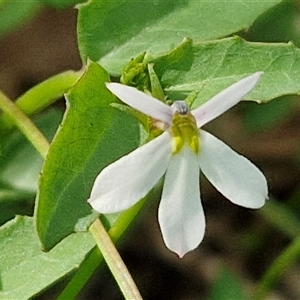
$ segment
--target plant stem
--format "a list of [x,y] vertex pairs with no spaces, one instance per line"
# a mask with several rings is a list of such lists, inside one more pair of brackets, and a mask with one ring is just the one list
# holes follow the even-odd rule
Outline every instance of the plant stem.
[[64,289],[56,299],[56,300],[77,299],[77,296],[83,288],[97,268],[103,260],[103,256],[96,245],[81,264],[79,269],[68,283]]
[[268,292],[280,278],[289,268],[292,265],[299,259],[300,255],[300,236],[294,239],[291,243],[276,259],[270,267],[266,272],[260,282],[257,289],[254,299],[260,300],[261,299],[265,299]]
[[[28,116],[36,113],[41,111],[53,103],[60,98],[79,80],[83,73],[83,70],[77,71],[73,71],[69,70],[69,71],[64,72],[47,79],[34,87],[21,96],[15,101],[15,105],[24,112]],[[11,128],[14,124],[8,114],[4,113],[0,118],[2,127],[7,129]]]
[[49,143],[44,136],[31,121],[16,105],[1,92],[0,93],[0,108],[3,112],[9,116],[14,123],[27,138],[38,151],[44,159],[46,157],[49,147]]
[[[62,292],[58,297],[57,300],[74,299],[78,296],[79,293],[92,275],[103,259],[102,255],[97,247],[95,247],[86,259],[81,263],[80,267],[74,276]],[[114,243],[123,235],[125,231],[132,222],[145,203],[149,196],[147,196],[132,207],[121,214],[121,215],[113,225],[108,232],[110,237]]]
[[99,219],[96,219],[90,227],[90,231],[92,234],[104,258],[121,290],[126,300],[143,300],[128,270],[105,229]]

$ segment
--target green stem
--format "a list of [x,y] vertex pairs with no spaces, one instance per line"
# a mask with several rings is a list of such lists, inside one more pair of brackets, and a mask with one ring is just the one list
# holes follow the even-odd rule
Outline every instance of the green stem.
[[79,269],[68,283],[64,289],[56,299],[57,300],[76,299],[77,296],[83,288],[97,268],[103,260],[103,257],[98,247],[94,247],[92,250],[82,263]]
[[[39,112],[53,103],[60,98],[79,80],[82,75],[83,71],[81,70],[76,72],[74,71],[67,71],[49,78],[41,83],[37,85],[18,98],[15,102],[16,106],[20,109],[27,115],[31,115]],[[14,124],[9,115],[5,113],[0,117],[2,128],[8,129],[12,127]]]
[[278,256],[271,266],[266,272],[260,282],[258,286],[257,291],[253,299],[261,300],[259,299],[265,299],[269,291],[280,278],[289,268],[292,265],[299,259],[300,255],[300,237],[295,238],[289,246]]
[[38,151],[44,159],[46,157],[49,147],[49,143],[44,136],[31,121],[16,105],[1,92],[0,93],[0,109],[6,114],[10,117],[13,122],[27,138]]
[[89,229],[93,236],[109,268],[120,288],[126,300],[131,300],[133,299],[138,300],[143,300],[126,266],[114,245],[100,220],[96,219]]
[[[90,254],[81,265],[77,272],[56,300],[75,299],[84,286],[102,261],[103,257],[101,253],[99,253],[99,248],[95,247]],[[116,243],[134,219],[145,203],[148,198],[147,196],[140,201],[132,207],[124,212],[117,220],[108,232],[109,235],[113,242]]]

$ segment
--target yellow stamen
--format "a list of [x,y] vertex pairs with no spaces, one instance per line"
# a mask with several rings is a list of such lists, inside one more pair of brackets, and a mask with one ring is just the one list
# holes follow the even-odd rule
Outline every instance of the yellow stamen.
[[172,122],[172,126],[170,128],[173,138],[173,154],[177,154],[181,150],[186,142],[190,148],[197,154],[200,149],[200,144],[198,134],[198,130],[194,116],[189,112],[185,114],[180,114],[179,112],[175,112],[173,116]]

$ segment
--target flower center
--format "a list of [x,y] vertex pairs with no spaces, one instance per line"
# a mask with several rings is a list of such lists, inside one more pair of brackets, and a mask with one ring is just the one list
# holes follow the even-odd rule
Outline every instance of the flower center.
[[190,112],[188,105],[183,101],[177,101],[172,104],[173,113],[172,124],[170,128],[174,143],[173,144],[173,154],[177,154],[181,150],[186,142],[190,148],[197,154],[200,148],[198,128],[197,129],[196,121],[194,117]]

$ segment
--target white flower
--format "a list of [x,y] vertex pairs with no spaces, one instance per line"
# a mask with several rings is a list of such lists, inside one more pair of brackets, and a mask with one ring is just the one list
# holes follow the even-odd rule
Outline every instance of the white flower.
[[165,179],[158,214],[159,223],[166,246],[181,257],[198,246],[203,238],[205,230],[205,218],[200,199],[199,179],[200,169],[215,188],[233,203],[249,208],[258,208],[263,206],[268,196],[268,189],[266,179],[260,170],[248,160],[235,152],[221,141],[209,133],[199,128],[220,115],[239,102],[245,95],[251,91],[258,81],[263,72],[257,72],[233,84],[196,109],[190,111],[185,101],[176,101],[171,107],[131,87],[115,83],[108,83],[107,88],[125,103],[145,114],[164,123],[165,130],[161,135],[103,169],[96,179],[88,201],[95,210],[101,213],[112,213],[126,210],[146,195],[165,173]]

